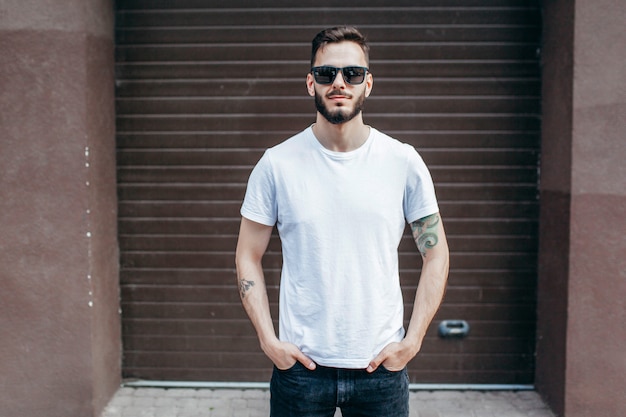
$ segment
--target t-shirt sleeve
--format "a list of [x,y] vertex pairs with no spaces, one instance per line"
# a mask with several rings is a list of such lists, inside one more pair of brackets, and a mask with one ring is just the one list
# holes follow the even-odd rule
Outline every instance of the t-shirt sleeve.
[[240,212],[242,216],[255,222],[270,226],[276,225],[277,217],[276,190],[269,153],[267,150],[253,170],[249,178],[243,203]]
[[404,196],[404,211],[407,222],[411,223],[422,218],[438,212],[439,210],[433,182],[429,171],[423,160],[416,150],[411,145],[404,145],[411,149],[407,150],[408,158],[406,182]]

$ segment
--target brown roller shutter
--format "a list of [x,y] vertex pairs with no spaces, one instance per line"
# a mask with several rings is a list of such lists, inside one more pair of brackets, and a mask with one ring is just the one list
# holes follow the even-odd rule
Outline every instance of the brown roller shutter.
[[[339,8],[329,1],[300,1],[295,8],[289,0],[261,1],[251,8],[245,0],[128,0],[117,4],[117,130],[124,357],[124,376],[151,380],[268,381],[271,366],[260,350],[253,330],[241,308],[235,283],[234,258],[240,206],[249,172],[264,150],[314,122],[314,106],[303,84],[309,64],[310,39],[323,27],[347,23],[358,25],[372,40],[371,68],[375,78],[374,92],[366,104],[365,122],[416,147],[432,170],[452,252],[450,282],[445,301],[425,341],[422,352],[410,365],[411,382],[516,384],[533,382],[537,229],[537,183],[540,88],[538,57],[540,9],[535,2],[518,0],[401,0],[381,2],[345,0]],[[420,261],[408,233],[399,248],[408,316],[419,274]],[[279,240],[274,236],[265,263],[274,318],[277,314],[280,255]],[[463,339],[441,339],[436,324],[445,319],[467,320],[471,333]]]

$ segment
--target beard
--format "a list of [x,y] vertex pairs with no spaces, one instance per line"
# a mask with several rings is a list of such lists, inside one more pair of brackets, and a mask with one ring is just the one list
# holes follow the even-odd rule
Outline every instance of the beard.
[[[358,97],[354,103],[354,106],[351,112],[345,107],[341,106],[336,107],[331,110],[324,102],[323,97],[315,90],[315,103],[317,111],[329,122],[332,124],[340,124],[348,122],[362,112],[364,106],[365,96],[365,91]],[[339,94],[346,94],[338,91],[331,91],[328,95]]]

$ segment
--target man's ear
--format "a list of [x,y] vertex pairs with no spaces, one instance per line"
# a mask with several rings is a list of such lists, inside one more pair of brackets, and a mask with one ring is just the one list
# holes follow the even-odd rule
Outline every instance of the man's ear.
[[308,75],[307,73],[306,84],[307,90],[309,95],[312,97],[316,96],[315,95],[314,83],[315,83],[314,79],[311,73],[309,73]]
[[366,81],[365,79],[366,84],[366,88],[365,95],[367,98],[370,95],[373,88],[373,83],[374,83],[372,74],[368,71],[366,75]]

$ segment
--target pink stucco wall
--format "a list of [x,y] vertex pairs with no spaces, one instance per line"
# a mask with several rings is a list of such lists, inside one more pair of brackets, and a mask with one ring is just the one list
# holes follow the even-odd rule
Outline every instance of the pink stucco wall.
[[32,2],[12,0],[0,3],[0,268],[1,273],[0,302],[0,415],[16,417],[48,416],[71,417],[96,416],[118,387],[120,379],[120,341],[115,172],[113,41],[112,5],[110,1],[61,0]]
[[574,77],[573,100],[571,238],[568,334],[567,341],[567,395],[565,409],[567,417],[626,415],[626,402],[624,396],[626,385],[626,356],[624,348],[626,340],[626,218],[626,46],[626,4],[621,0],[601,0],[592,2],[576,2],[574,41]]
[[626,102],[626,32],[622,29],[626,16],[626,6],[622,0],[601,0],[597,2],[574,2],[557,0],[544,2],[543,93],[542,165],[541,170],[541,217],[537,348],[537,388],[557,413],[569,417],[626,415],[626,404],[623,400],[626,370],[624,347],[626,340],[626,303],[626,249],[624,208],[626,204]]

